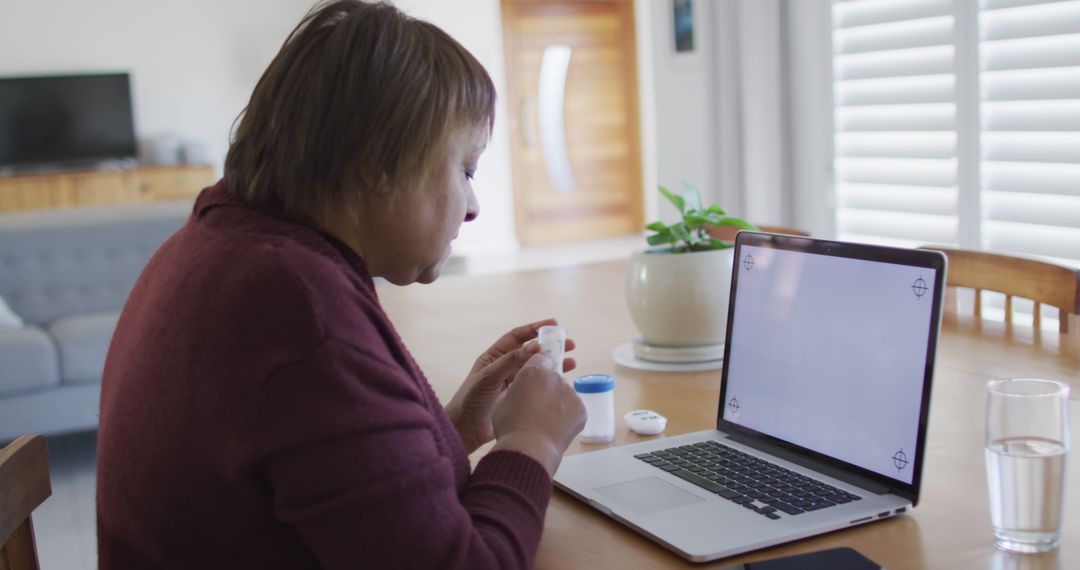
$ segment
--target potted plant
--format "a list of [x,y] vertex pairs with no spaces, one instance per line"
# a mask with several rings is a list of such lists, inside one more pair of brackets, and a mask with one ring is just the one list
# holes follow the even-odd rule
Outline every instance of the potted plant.
[[642,359],[672,362],[690,362],[722,359],[730,286],[730,278],[733,256],[732,243],[714,237],[709,232],[720,225],[755,230],[755,226],[741,219],[729,216],[718,205],[702,206],[700,192],[691,184],[684,182],[683,194],[677,195],[660,185],[659,190],[679,211],[682,219],[670,225],[657,221],[647,225],[647,242],[652,248],[636,252],[631,257],[627,275],[627,299],[631,317],[642,336],[633,343],[635,356]]

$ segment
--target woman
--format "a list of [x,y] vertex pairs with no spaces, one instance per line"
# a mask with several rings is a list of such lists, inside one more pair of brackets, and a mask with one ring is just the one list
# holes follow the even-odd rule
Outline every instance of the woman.
[[[127,302],[112,342],[103,380],[98,458],[99,557],[102,568],[510,568],[530,566],[537,549],[553,474],[566,447],[584,424],[584,406],[532,341],[544,321],[516,328],[491,345],[444,410],[379,305],[372,277],[402,285],[435,280],[461,224],[479,214],[470,182],[491,130],[495,96],[491,79],[472,56],[436,26],[409,18],[389,5],[343,0],[316,6],[293,32],[257,85],[229,148],[223,181],[201,193],[189,222],[150,260]],[[493,439],[496,444],[471,473],[467,454]]]

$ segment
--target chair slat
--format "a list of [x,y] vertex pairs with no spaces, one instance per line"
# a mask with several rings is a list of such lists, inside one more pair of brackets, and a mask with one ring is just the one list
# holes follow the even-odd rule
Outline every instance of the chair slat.
[[19,438],[0,451],[0,558],[9,570],[37,569],[37,561],[30,514],[51,495],[48,461],[48,449],[46,439],[40,435],[27,435]]
[[31,519],[29,518],[17,528],[8,541],[0,550],[0,570],[39,570],[39,566]]

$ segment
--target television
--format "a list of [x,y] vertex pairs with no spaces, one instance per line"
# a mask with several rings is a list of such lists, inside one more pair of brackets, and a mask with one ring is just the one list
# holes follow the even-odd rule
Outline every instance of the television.
[[19,170],[47,168],[84,167],[111,160],[134,159],[137,153],[128,73],[67,75],[0,78],[0,168]]

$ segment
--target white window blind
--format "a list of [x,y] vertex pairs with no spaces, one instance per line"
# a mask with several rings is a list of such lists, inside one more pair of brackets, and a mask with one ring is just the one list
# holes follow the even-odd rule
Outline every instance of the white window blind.
[[956,243],[958,239],[957,155],[953,0],[858,0],[833,3],[834,135],[837,231],[839,239],[907,246],[929,243]]
[[1080,0],[836,0],[833,5],[836,213],[838,238],[907,246],[934,243],[1041,257],[1080,268]]
[[979,41],[981,98],[982,246],[991,250],[1040,256],[1063,264],[1080,267],[1080,1],[982,0],[979,15]]

